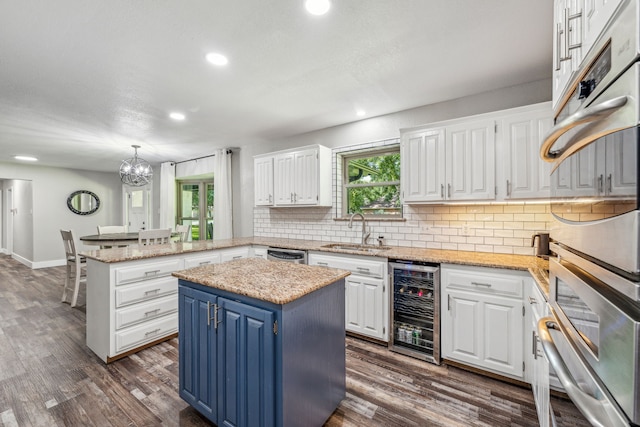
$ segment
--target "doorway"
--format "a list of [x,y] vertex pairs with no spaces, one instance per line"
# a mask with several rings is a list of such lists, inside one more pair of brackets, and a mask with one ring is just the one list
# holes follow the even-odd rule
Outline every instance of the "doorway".
[[149,186],[137,187],[123,186],[123,193],[125,200],[123,205],[124,209],[125,223],[129,232],[135,232],[151,228],[150,216],[151,194],[151,190]]
[[212,240],[214,223],[213,213],[214,199],[213,180],[206,181],[192,180],[187,181],[177,181],[178,189],[177,220],[179,224],[186,225],[191,225],[191,240]]

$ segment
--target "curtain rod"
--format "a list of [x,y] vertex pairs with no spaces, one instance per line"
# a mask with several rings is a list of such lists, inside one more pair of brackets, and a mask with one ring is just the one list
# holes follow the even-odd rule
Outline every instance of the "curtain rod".
[[[172,162],[174,165],[178,164],[206,158],[215,156],[215,154],[210,154],[212,155],[208,155],[195,158],[182,161]],[[227,149],[226,153],[228,154],[232,154],[233,153],[232,149]]]

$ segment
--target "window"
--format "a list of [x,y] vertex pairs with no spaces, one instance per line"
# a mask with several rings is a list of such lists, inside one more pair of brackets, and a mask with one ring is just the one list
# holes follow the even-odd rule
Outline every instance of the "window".
[[213,181],[177,181],[178,189],[177,218],[178,224],[187,225],[191,225],[191,240],[209,240],[213,239],[213,229],[214,225],[213,212],[214,198],[213,185]]
[[358,212],[368,217],[402,217],[402,208],[400,198],[400,156],[399,147],[385,147],[384,150],[373,151],[372,150],[343,154],[343,196],[342,211],[344,217]]

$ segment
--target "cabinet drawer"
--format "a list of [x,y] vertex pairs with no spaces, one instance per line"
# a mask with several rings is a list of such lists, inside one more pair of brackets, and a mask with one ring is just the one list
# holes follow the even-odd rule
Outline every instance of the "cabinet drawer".
[[482,293],[492,295],[501,295],[523,299],[525,276],[520,275],[516,272],[510,273],[505,273],[477,267],[468,270],[461,268],[442,268],[442,284],[448,289],[453,289],[470,290],[477,293]]
[[312,254],[314,255],[309,257],[309,264],[347,270],[359,275],[370,277],[383,277],[385,273],[385,267],[386,263],[373,261],[364,259],[345,257],[339,257],[327,256]]
[[132,306],[117,310],[115,318],[117,330],[138,323],[151,320],[168,314],[177,312],[178,306],[178,299],[176,294],[160,298],[158,298],[146,303],[138,304]]
[[116,354],[158,339],[178,331],[178,314],[174,313],[149,322],[146,322],[140,325],[129,328],[116,332],[115,336],[116,348]]
[[153,280],[146,281],[116,288],[115,293],[116,303],[116,307],[120,307],[139,302],[150,300],[158,297],[176,293],[178,288],[178,279],[172,276],[168,276]]
[[115,270],[115,275],[116,285],[120,285],[143,280],[147,280],[169,275],[174,271],[180,270],[182,266],[182,259],[170,259],[163,262],[151,263],[135,266],[119,268]]
[[220,263],[220,255],[217,253],[210,253],[212,254],[198,256],[194,257],[186,258],[184,268],[187,269],[201,266],[211,264],[216,264]]
[[249,247],[243,247],[231,249],[220,251],[220,256],[221,262],[225,262],[234,260],[238,259],[247,258],[249,255]]

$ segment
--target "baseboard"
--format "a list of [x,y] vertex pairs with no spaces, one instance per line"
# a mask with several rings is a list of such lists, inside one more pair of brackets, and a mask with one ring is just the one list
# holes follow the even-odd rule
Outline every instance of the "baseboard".
[[7,249],[5,248],[0,248],[0,254],[3,254],[8,255],[9,253]]
[[13,259],[32,269],[33,269],[33,262],[15,253],[14,252],[11,256]]
[[36,269],[53,267],[62,266],[66,265],[66,260],[62,259],[60,260],[53,260],[31,263],[33,264],[32,269]]
[[53,267],[62,266],[66,265],[66,260],[62,259],[60,260],[53,260],[37,262],[34,262],[14,253],[11,256],[13,259],[28,267],[32,269],[37,269]]

